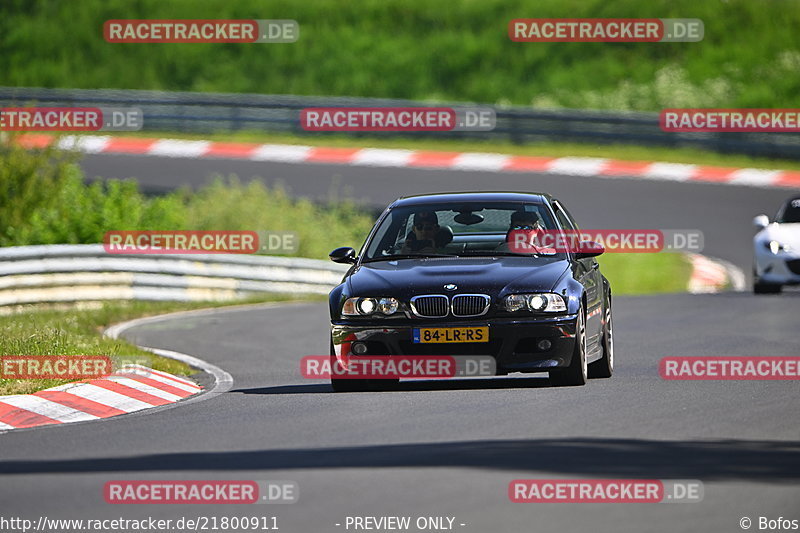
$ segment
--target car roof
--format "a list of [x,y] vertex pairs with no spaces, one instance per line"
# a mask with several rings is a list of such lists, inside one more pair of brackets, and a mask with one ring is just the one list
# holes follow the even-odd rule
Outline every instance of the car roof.
[[553,199],[550,195],[545,193],[523,192],[492,191],[490,192],[455,192],[428,194],[409,196],[399,198],[390,205],[390,208],[431,204],[451,203],[482,202],[517,202],[540,203],[548,203]]

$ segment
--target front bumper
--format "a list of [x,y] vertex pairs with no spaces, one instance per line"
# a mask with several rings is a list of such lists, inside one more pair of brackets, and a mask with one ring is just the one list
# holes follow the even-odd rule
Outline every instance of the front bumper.
[[800,284],[800,254],[783,252],[778,254],[772,254],[771,252],[756,249],[756,272],[761,282],[767,283],[784,284],[789,285]]
[[[542,318],[502,318],[478,320],[445,322],[417,321],[412,323],[392,324],[387,320],[377,323],[362,324],[350,322],[332,323],[331,336],[336,355],[351,356],[350,347],[353,342],[364,342],[367,347],[367,355],[455,356],[468,355],[488,355],[495,358],[498,375],[514,372],[541,372],[569,366],[574,348],[577,314]],[[464,327],[470,326],[489,326],[489,342],[427,344],[414,343],[412,334],[413,328]],[[539,340],[549,339],[551,345],[548,350],[538,349]]]

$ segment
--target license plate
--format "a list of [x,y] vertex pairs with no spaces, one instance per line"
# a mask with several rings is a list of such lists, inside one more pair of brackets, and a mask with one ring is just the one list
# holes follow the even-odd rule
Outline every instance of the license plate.
[[413,343],[464,343],[489,342],[489,330],[488,326],[482,326],[480,327],[458,327],[436,328],[413,328]]

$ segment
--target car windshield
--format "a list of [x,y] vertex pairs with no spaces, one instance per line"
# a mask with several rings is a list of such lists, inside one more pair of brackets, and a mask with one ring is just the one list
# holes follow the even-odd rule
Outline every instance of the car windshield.
[[781,223],[800,223],[800,198],[795,198],[788,201],[780,210],[776,218],[776,222]]
[[412,257],[462,257],[518,255],[555,255],[554,251],[527,244],[534,241],[530,236],[537,231],[558,229],[548,209],[543,203],[503,203],[431,204],[393,208],[380,223],[366,247],[363,256],[363,261],[374,261]]

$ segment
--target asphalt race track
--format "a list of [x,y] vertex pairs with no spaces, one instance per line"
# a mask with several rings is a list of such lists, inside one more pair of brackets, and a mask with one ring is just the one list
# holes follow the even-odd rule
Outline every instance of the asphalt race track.
[[[800,403],[796,381],[662,381],[657,364],[665,356],[798,355],[800,291],[790,290],[779,296],[755,296],[750,293],[617,297],[614,303],[617,371],[611,380],[593,380],[585,387],[552,388],[544,377],[411,382],[385,393],[334,394],[326,382],[303,380],[298,369],[301,356],[328,353],[327,308],[322,302],[228,310],[171,318],[128,330],[124,335],[136,343],[188,353],[220,366],[234,377],[233,389],[217,397],[144,414],[0,435],[1,506],[25,518],[114,518],[276,515],[280,531],[306,533],[345,531],[346,516],[455,516],[453,529],[467,533],[549,532],[741,531],[739,520],[747,515],[757,531],[759,517],[800,519]],[[446,190],[534,190],[550,192],[562,199],[584,227],[701,229],[705,234],[706,254],[726,259],[749,273],[753,216],[763,212],[772,215],[789,190],[549,175],[391,169],[94,155],[83,162],[89,176],[136,177],[149,188],[171,188],[184,183],[200,184],[216,171],[285,182],[294,193],[324,198],[333,180],[353,189],[355,196],[378,206],[400,195]],[[105,482],[126,479],[232,479],[297,481],[301,493],[297,504],[250,506],[108,505],[102,499]],[[704,500],[698,503],[579,504],[529,504],[509,502],[508,483],[518,478],[597,478],[696,479],[704,483]]]

